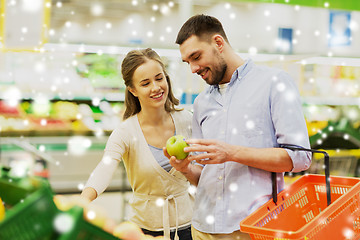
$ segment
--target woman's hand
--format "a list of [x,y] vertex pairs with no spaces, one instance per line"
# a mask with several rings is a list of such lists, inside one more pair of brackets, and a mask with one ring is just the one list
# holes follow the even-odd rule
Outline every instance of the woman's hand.
[[171,165],[178,171],[185,174],[186,173],[189,171],[189,164],[192,162],[190,161],[189,160],[189,156],[182,160],[176,159],[176,157],[174,156],[170,156],[167,151],[165,147],[164,146],[163,151],[165,156],[169,159],[170,165]]
[[[170,163],[175,169],[183,174],[188,180],[192,185],[197,186],[203,167],[199,165],[190,164],[193,160],[189,154],[185,159],[181,160],[175,158],[177,157],[171,156],[169,155],[165,147],[163,149],[164,155],[168,158]],[[190,153],[190,149],[186,149],[189,147],[187,147],[183,150]]]

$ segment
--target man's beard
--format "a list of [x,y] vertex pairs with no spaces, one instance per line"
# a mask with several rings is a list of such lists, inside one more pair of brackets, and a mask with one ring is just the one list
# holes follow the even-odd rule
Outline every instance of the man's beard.
[[226,71],[227,69],[227,65],[223,58],[217,53],[216,52],[217,58],[219,61],[219,65],[215,67],[213,71],[210,71],[213,73],[211,77],[213,78],[211,79],[207,79],[206,82],[210,85],[216,85],[220,83],[223,79]]

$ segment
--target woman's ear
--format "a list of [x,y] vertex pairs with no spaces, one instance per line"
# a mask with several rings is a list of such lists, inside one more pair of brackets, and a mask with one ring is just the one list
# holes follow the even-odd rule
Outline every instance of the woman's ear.
[[136,90],[130,87],[127,87],[128,91],[136,97],[137,97]]

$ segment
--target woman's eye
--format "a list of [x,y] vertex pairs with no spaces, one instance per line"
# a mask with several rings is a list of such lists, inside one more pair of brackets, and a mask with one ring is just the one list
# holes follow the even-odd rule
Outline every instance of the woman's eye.
[[143,83],[142,86],[146,86],[150,84],[148,83]]
[[155,80],[159,81],[163,80],[162,76],[161,78],[158,78]]
[[194,57],[194,60],[198,60],[200,57],[200,55],[196,55],[198,56]]

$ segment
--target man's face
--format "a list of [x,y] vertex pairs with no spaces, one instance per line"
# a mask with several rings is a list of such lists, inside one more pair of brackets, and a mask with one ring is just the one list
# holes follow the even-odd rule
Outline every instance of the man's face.
[[215,85],[221,83],[227,69],[227,65],[221,54],[216,46],[215,41],[201,41],[197,36],[193,35],[180,45],[180,49],[181,55],[183,62],[188,63],[191,69],[192,73],[195,73],[199,75],[210,85]]

